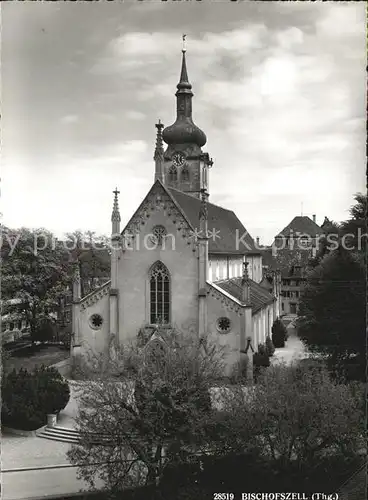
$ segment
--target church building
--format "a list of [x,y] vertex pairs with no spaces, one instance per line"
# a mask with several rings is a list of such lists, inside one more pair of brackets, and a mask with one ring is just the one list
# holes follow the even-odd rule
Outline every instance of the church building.
[[228,375],[243,356],[251,356],[271,333],[272,322],[279,314],[277,297],[279,293],[276,285],[271,292],[262,287],[262,254],[234,212],[209,202],[209,179],[213,162],[208,153],[202,150],[207,140],[204,132],[194,124],[192,116],[192,86],[188,79],[185,50],[183,48],[180,79],[176,93],[176,121],[165,129],[160,120],[156,125],[157,130],[154,157],[154,180],[151,188],[124,228],[120,227],[118,200],[119,191],[115,190],[111,223],[111,280],[82,298],[77,275],[73,287],[73,330],[71,348],[71,356],[81,356],[89,349],[98,352],[108,352],[111,345],[119,346],[136,339],[143,332],[150,337],[157,329],[157,325],[167,326],[198,337],[208,336],[226,348]]

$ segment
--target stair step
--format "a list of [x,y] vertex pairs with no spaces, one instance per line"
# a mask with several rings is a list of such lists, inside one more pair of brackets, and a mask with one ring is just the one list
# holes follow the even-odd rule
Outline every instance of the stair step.
[[64,433],[68,434],[79,435],[79,431],[76,429],[69,428],[71,429],[65,428],[61,428],[56,426],[54,427],[47,427],[43,430],[59,433]]
[[79,438],[67,437],[56,435],[42,433],[38,436],[41,438],[47,439],[55,441],[64,442],[75,444],[79,443]]
[[46,432],[41,433],[41,436],[51,436],[56,438],[57,437],[68,439],[72,439],[73,440],[78,439],[79,441],[80,437],[77,435],[69,434],[65,434],[49,432],[45,431]]
[[[80,440],[80,434],[77,429],[67,428],[58,426],[50,427],[45,427],[42,431],[38,433],[39,437],[52,440],[73,443],[78,443]],[[108,436],[98,435],[96,434],[94,437],[94,443],[99,444],[108,444],[109,442]]]

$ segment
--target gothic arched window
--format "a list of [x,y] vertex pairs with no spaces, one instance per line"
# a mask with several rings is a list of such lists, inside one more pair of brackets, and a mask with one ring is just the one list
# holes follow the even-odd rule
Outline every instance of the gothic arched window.
[[178,176],[177,170],[175,166],[171,166],[169,170],[169,182],[177,182]]
[[170,279],[168,271],[162,262],[158,262],[151,268],[150,275],[150,324],[169,324],[170,314]]
[[184,167],[181,174],[181,180],[185,182],[188,181],[189,181],[189,170],[185,167]]

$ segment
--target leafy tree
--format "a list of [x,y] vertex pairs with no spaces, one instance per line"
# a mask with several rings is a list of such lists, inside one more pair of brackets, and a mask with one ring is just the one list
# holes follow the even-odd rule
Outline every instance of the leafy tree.
[[321,352],[327,355],[334,366],[339,369],[353,358],[360,360],[360,365],[364,374],[365,356],[365,310],[366,306],[365,285],[365,274],[363,266],[355,254],[341,247],[326,255],[318,266],[309,273],[299,304],[299,316],[297,322],[298,333],[306,343],[311,351]]
[[319,240],[319,245],[315,257],[309,259],[308,266],[310,268],[314,268],[318,266],[322,260],[324,256],[328,254],[332,250],[336,249],[340,241],[341,235],[341,228],[339,224],[333,221],[328,221],[327,227],[324,227],[324,234]]
[[339,245],[343,246],[344,248],[357,254],[364,264],[365,262],[367,243],[367,196],[359,193],[354,197],[356,203],[350,208],[350,218],[340,223],[329,221],[327,227],[324,227],[325,234],[320,240],[319,248],[315,257],[311,259],[309,263],[310,267],[314,268],[320,264],[324,256],[332,251],[336,250]]
[[109,253],[109,242],[107,237],[103,236],[96,236],[95,232],[91,231],[82,232],[77,230],[66,234],[67,238],[66,245],[70,250],[73,260],[78,262],[79,268],[79,272],[81,279],[81,293],[83,297],[88,291],[87,289],[89,281],[93,282],[95,278],[103,276],[109,276],[110,268],[110,260],[106,257]]
[[38,335],[41,324],[50,320],[50,314],[56,310],[59,304],[59,297],[64,295],[66,287],[70,280],[70,273],[69,254],[63,246],[59,244],[51,232],[44,230],[31,230],[24,228],[18,230],[8,230],[2,237],[1,253],[2,261],[2,298],[6,300],[14,298],[20,299],[19,309],[29,322],[32,341],[38,340]]
[[354,456],[364,445],[364,411],[360,400],[348,385],[339,384],[331,379],[325,368],[294,364],[290,366],[282,365],[275,365],[262,372],[251,392],[245,392],[239,388],[234,389],[225,406],[227,414],[238,440],[230,441],[235,445],[233,452],[243,452],[253,447],[261,451],[264,458],[268,460],[274,471],[281,470],[291,471],[295,467],[307,466],[311,468],[318,467],[327,455],[349,457]]
[[68,402],[70,395],[68,384],[55,369],[42,367],[30,372],[21,368],[17,373],[15,369],[6,375],[2,381],[2,410],[1,414],[3,423],[12,427],[25,430],[33,430],[38,428],[46,423],[46,415],[49,413],[56,413],[65,407]]
[[366,263],[367,237],[367,196],[360,193],[357,193],[354,198],[356,203],[350,208],[350,218],[341,224],[341,228],[342,238],[344,238],[344,247],[351,251],[356,251],[363,263]]
[[79,397],[79,411],[76,421],[81,431],[81,442],[73,447],[68,455],[72,463],[79,466],[79,475],[94,489],[97,480],[102,480],[108,489],[120,491],[124,488],[144,484],[156,484],[162,479],[165,469],[174,463],[187,463],[193,454],[207,444],[205,425],[212,417],[213,411],[208,391],[223,372],[221,353],[207,342],[162,329],[156,332],[145,347],[130,346],[116,352],[109,362],[93,357],[89,362],[89,368],[94,364],[94,369],[83,368],[88,381],[83,382],[83,389]]

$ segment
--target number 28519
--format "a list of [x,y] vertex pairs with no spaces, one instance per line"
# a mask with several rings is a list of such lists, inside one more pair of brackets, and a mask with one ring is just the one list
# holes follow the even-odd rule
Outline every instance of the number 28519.
[[214,493],[213,496],[213,500],[234,500],[234,494],[232,493]]

